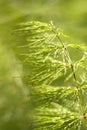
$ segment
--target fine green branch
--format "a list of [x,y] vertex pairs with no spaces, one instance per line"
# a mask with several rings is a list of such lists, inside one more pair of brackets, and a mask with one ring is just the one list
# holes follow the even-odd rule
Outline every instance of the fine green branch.
[[[86,92],[87,92],[87,59],[87,46],[74,43],[76,44],[69,43],[63,40],[65,38],[64,37],[63,33],[52,24],[48,24],[36,21],[31,22],[23,23],[19,25],[15,31],[16,37],[18,40],[17,44],[18,44],[16,49],[18,58],[20,59],[23,65],[24,69],[24,74],[28,75],[22,77],[25,82],[26,82],[26,78],[28,79],[28,83],[31,88],[31,91],[30,96],[34,105],[35,114],[34,116],[35,124],[33,129],[36,130],[82,130],[82,125],[84,124],[86,129],[86,125],[87,115],[86,117],[87,109],[87,105],[86,100],[87,96]],[[79,52],[75,54],[79,58],[77,59],[73,59],[72,54],[74,50]],[[72,52],[68,50],[71,48]],[[25,71],[26,68],[27,71]]]

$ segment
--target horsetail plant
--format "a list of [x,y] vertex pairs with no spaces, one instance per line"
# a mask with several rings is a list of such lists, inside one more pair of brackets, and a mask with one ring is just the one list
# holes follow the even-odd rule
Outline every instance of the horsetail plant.
[[70,43],[66,42],[66,40],[65,36],[62,32],[61,29],[55,27],[52,22],[49,24],[44,23],[36,21],[30,21],[32,22],[28,22],[20,24],[15,31],[16,36],[17,40],[17,46],[16,48],[18,56],[23,64],[23,68],[27,70],[26,74],[27,75],[22,78],[28,77],[28,85],[31,89],[30,95],[29,95],[34,105],[34,112],[33,118],[35,123],[32,129],[35,130],[86,130],[87,128],[87,101],[86,103],[87,94],[87,49],[86,45],[82,44]]

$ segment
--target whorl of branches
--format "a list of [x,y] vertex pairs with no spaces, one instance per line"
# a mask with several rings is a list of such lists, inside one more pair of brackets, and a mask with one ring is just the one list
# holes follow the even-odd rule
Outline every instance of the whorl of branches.
[[[24,67],[28,66],[29,72],[28,77],[29,85],[32,89],[30,95],[35,108],[35,113],[34,117],[35,123],[34,130],[81,130],[83,127],[83,123],[84,125],[84,129],[86,129],[87,111],[87,105],[86,101],[87,95],[86,93],[87,91],[87,48],[84,44],[69,43],[65,41],[65,36],[60,29],[55,27],[52,22],[49,24],[44,23],[36,21],[31,22],[23,23],[19,25],[15,31],[16,35],[17,33],[18,38],[17,42],[18,42],[17,48],[17,53],[19,53],[19,57],[22,62],[24,65]],[[61,86],[59,80],[61,80]],[[55,83],[56,81],[56,85],[55,87]]]

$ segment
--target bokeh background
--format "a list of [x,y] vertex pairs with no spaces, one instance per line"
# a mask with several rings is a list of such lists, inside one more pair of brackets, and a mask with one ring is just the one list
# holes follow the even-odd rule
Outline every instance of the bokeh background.
[[82,43],[86,44],[87,42],[87,0],[0,0],[0,130],[31,130],[32,128],[32,124],[33,122],[31,117],[32,117],[31,105],[29,104],[32,104],[30,99],[29,96],[29,88],[26,83],[22,81],[21,76],[22,74],[23,76],[23,70],[22,65],[18,59],[17,58],[14,51],[13,51],[15,47],[14,41],[12,39],[13,31],[16,25],[22,22],[35,20],[49,23],[51,20],[57,26],[63,30],[64,30],[64,33],[71,37],[73,42],[78,43]]

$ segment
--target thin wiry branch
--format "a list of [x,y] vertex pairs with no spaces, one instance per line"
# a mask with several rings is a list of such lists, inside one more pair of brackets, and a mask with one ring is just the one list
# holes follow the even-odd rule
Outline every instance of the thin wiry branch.
[[[64,35],[60,35],[63,34],[51,23],[52,24],[47,24],[40,22],[35,21],[37,22],[29,22],[20,24],[15,31],[16,35],[17,33],[20,39],[21,36],[21,40],[17,40],[19,44],[17,48],[18,52],[20,52],[18,57],[19,57],[25,67],[28,66],[30,74],[29,75],[29,80],[30,80],[29,84],[31,88],[31,93],[30,95],[35,108],[35,113],[34,117],[35,121],[35,125],[34,130],[80,130],[81,126],[81,124],[87,117],[86,115],[87,111],[87,105],[85,97],[87,97],[86,93],[87,91],[87,73],[86,75],[87,69],[87,48],[85,45],[73,44],[69,43],[65,44],[63,40]],[[82,56],[77,59],[79,60],[73,61],[71,55],[69,51],[69,48],[73,50],[73,49],[77,49],[81,50]],[[59,81],[60,77],[62,80],[62,86],[60,86]],[[56,86],[52,83],[57,82],[57,86]],[[30,84],[31,81],[32,84]]]

